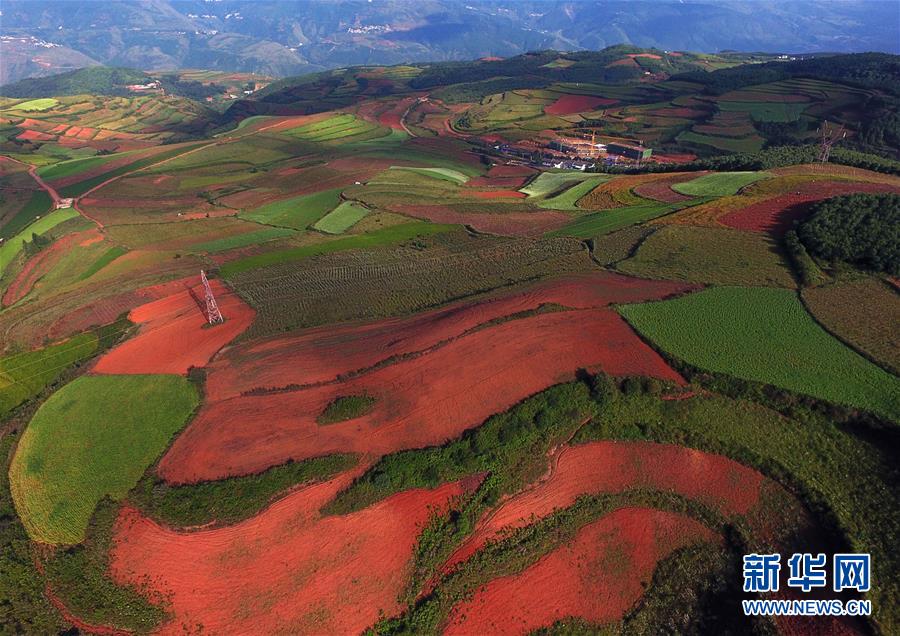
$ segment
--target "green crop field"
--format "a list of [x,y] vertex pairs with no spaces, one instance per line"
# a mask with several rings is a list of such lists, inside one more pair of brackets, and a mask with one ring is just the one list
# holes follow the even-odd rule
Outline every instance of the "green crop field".
[[672,190],[690,196],[709,196],[718,197],[736,194],[742,187],[773,175],[765,172],[723,172],[707,174],[689,181],[673,185]]
[[518,190],[531,197],[545,197],[552,194],[558,193],[566,187],[574,183],[583,182],[590,179],[597,179],[596,175],[579,171],[561,171],[559,172],[542,172],[528,184]]
[[600,176],[590,176],[582,181],[568,188],[564,191],[557,195],[538,202],[537,205],[543,208],[549,209],[569,211],[576,211],[581,209],[577,207],[577,201],[603,182],[609,181],[610,177],[606,175]]
[[79,216],[78,212],[71,208],[53,211],[25,228],[12,238],[0,244],[0,275],[21,250],[26,242],[31,240],[33,234],[42,235],[63,222]]
[[32,192],[31,196],[21,210],[0,228],[0,238],[6,240],[14,236],[35,220],[37,216],[41,216],[49,212],[52,206],[52,200],[47,192],[42,190]]
[[463,184],[469,180],[468,176],[456,170],[445,168],[413,167],[399,166],[391,166],[391,169],[408,171],[439,179],[446,180],[458,184]]
[[307,228],[337,206],[340,202],[341,187],[311,194],[294,197],[274,202],[260,207],[248,212],[241,212],[238,217],[260,223],[302,230]]
[[450,231],[459,226],[419,222],[396,225],[364,234],[343,237],[325,242],[251,256],[227,263],[220,270],[223,277],[229,277],[251,269],[304,259],[312,256],[353,249],[363,249],[383,247],[421,236],[427,236]]
[[900,374],[900,339],[896,329],[900,322],[900,294],[887,283],[872,277],[858,277],[802,290],[804,302],[814,317],[830,331],[896,374]]
[[297,233],[292,229],[276,227],[269,227],[245,233],[196,244],[191,246],[191,250],[195,252],[205,252],[214,253],[236,248],[259,244],[264,242],[287,237],[292,236]]
[[120,246],[115,246],[110,248],[105,252],[96,260],[92,263],[90,267],[81,274],[78,280],[84,280],[89,278],[98,272],[106,266],[121,256],[127,253],[127,249]]
[[835,339],[817,324],[806,311],[794,292],[788,290],[761,288],[723,287],[709,289],[677,299],[622,307],[620,311],[638,332],[664,350],[697,367],[774,385],[837,403],[866,409],[895,420],[900,420],[900,379],[881,369]]
[[102,497],[123,498],[186,422],[198,403],[198,392],[184,377],[164,375],[134,375],[130,376],[82,376],[53,394],[36,413],[22,437],[10,468],[11,487],[16,507],[29,534],[34,540],[54,544],[68,544],[80,542],[95,507]]
[[11,110],[16,110],[24,112],[41,111],[46,111],[58,105],[59,101],[52,98],[41,98],[19,103],[8,109]]
[[727,285],[773,286],[793,288],[796,284],[788,266],[773,240],[763,235],[729,229],[671,225],[661,228],[643,242],[633,257],[619,264],[618,269],[626,273],[642,277],[678,280],[701,283]]
[[747,153],[760,151],[764,144],[764,139],[756,135],[744,138],[736,138],[716,137],[708,135],[702,135],[690,131],[686,131],[679,134],[677,138],[678,142],[689,142],[709,146],[716,149],[730,152]]
[[783,123],[797,121],[809,104],[804,102],[743,102],[718,100],[719,109],[726,112],[748,112],[753,120],[765,122],[779,122]]
[[700,198],[691,201],[669,204],[655,202],[633,206],[614,208],[581,216],[565,226],[548,234],[552,236],[571,236],[579,238],[589,238],[602,235],[633,225],[651,220],[693,205],[698,205],[709,199]]
[[353,201],[344,201],[336,208],[317,221],[312,227],[317,230],[330,234],[340,234],[349,229],[368,214],[369,210],[357,202]]
[[52,382],[72,363],[90,357],[98,348],[98,336],[93,333],[84,333],[58,344],[35,350],[11,355],[0,358],[0,420],[16,406],[37,394],[48,384]]

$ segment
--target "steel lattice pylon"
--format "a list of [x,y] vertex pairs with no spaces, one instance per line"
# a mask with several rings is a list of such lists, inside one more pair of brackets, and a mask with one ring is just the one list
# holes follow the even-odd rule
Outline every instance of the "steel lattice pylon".
[[210,325],[223,322],[224,319],[220,311],[210,286],[204,270],[201,270],[201,279],[204,287],[207,310],[207,318]]

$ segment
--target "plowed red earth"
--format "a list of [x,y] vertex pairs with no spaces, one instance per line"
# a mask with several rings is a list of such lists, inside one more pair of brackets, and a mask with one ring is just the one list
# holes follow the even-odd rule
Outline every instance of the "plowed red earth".
[[798,186],[795,192],[778,196],[753,204],[720,217],[719,222],[727,227],[756,232],[766,232],[778,235],[782,234],[791,228],[794,221],[802,217],[810,204],[836,196],[854,193],[872,193],[889,192],[900,193],[900,188],[886,184],[845,181],[826,181],[808,182]]
[[146,157],[157,155],[171,150],[171,146],[161,145],[160,146],[148,148],[144,150],[114,158],[99,165],[70,175],[64,176],[48,181],[54,188],[58,189],[96,177],[135,162]]
[[568,617],[579,617],[595,625],[620,619],[643,594],[645,585],[649,583],[657,563],[678,548],[697,543],[719,540],[712,532],[698,522],[680,514],[644,508],[623,508],[581,528],[575,537],[520,573],[495,579],[477,591],[472,599],[452,609],[445,635],[495,634],[526,634]]
[[692,180],[705,173],[695,173],[683,173],[646,183],[637,185],[633,190],[634,193],[642,197],[659,201],[672,203],[689,200],[693,197],[681,194],[673,190],[671,186],[680,183]]
[[558,509],[570,507],[581,494],[613,493],[642,488],[670,491],[700,502],[727,516],[746,514],[757,505],[764,478],[760,473],[725,457],[679,446],[643,442],[638,443],[604,441],[564,448],[557,458],[549,476],[534,487],[513,497],[479,522],[475,532],[446,563],[445,570],[467,559],[491,539],[495,539],[505,530],[526,526]]
[[[594,308],[533,315],[472,330],[420,353],[358,371],[351,377],[323,384],[214,401],[211,396],[230,392],[213,379],[209,401],[160,462],[158,473],[169,482],[189,482],[255,472],[290,459],[298,460],[343,451],[380,454],[441,443],[552,384],[572,379],[579,368],[600,369],[615,375],[649,375],[680,383],[684,381],[651,349],[643,343],[614,311]],[[323,426],[315,421],[326,405],[341,395],[367,394],[377,399],[371,413],[349,421]],[[335,339],[318,357],[341,359],[339,352],[359,347],[361,351],[350,355],[357,366],[384,360],[383,340],[357,339],[344,346]],[[305,384],[304,377],[330,377],[337,365],[330,361],[324,374],[311,364],[306,372],[266,370],[268,388]],[[663,296],[689,288],[680,285],[660,283],[654,295]],[[428,337],[418,333],[428,325],[411,323],[409,334],[424,344]],[[653,294],[644,288],[645,282],[630,281],[634,295]],[[613,288],[629,280],[619,276]],[[465,369],[465,373],[448,373],[450,369]],[[395,330],[395,338],[402,338],[403,330]],[[245,370],[246,377],[253,377],[253,371]]]
[[161,634],[181,634],[202,624],[204,634],[358,634],[377,620],[381,609],[389,616],[401,611],[397,598],[407,578],[417,536],[432,511],[445,509],[447,502],[465,491],[458,482],[434,489],[405,491],[359,512],[343,516],[321,517],[318,510],[355,476],[348,473],[326,483],[310,486],[292,493],[252,519],[222,529],[185,533],[163,528],[131,508],[123,510],[115,526],[110,571],[117,582],[133,584],[168,599],[174,618],[159,629]]
[[89,302],[75,310],[63,315],[51,325],[45,334],[40,334],[42,341],[46,336],[52,341],[61,339],[94,326],[112,323],[123,313],[151,300],[160,298],[172,293],[179,289],[184,289],[185,280],[177,280],[166,283],[104,297]]
[[38,280],[53,268],[59,261],[73,246],[90,244],[94,239],[102,240],[102,235],[96,229],[65,236],[55,242],[48,248],[39,252],[29,260],[15,278],[11,281],[2,298],[2,306],[9,306],[24,298],[34,287]]
[[172,294],[134,309],[128,318],[142,326],[138,335],[117,346],[99,359],[92,372],[99,374],[142,374],[161,373],[184,374],[193,366],[204,366],[216,352],[247,328],[255,316],[255,312],[218,280],[212,280],[210,284],[225,320],[224,324],[208,327],[202,285],[187,286]]
[[561,212],[549,211],[491,213],[464,212],[450,206],[438,205],[396,205],[391,208],[406,215],[439,223],[470,225],[480,231],[507,236],[534,237],[559,228],[572,221],[572,217]]
[[459,337],[480,325],[551,303],[575,309],[586,309],[663,298],[694,289],[681,283],[641,280],[609,272],[598,271],[548,280],[475,301],[458,302],[442,308],[406,317],[361,324],[328,326],[241,344],[230,348],[210,364],[205,390],[208,401],[221,401],[258,387],[276,387],[290,384],[305,385],[336,381],[339,375],[358,372],[396,357],[425,352],[436,345]]
[[493,190],[491,191],[474,191],[466,192],[466,196],[471,196],[477,198],[489,199],[500,198],[508,198],[521,199],[527,196],[523,193],[513,190]]
[[562,96],[549,106],[544,108],[545,113],[551,115],[566,115],[592,111],[601,106],[607,106],[617,103],[617,100],[598,97],[579,95],[572,95],[568,94]]

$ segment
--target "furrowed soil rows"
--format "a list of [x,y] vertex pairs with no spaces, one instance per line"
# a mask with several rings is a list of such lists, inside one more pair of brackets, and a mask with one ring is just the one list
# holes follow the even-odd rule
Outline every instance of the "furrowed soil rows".
[[331,481],[298,490],[250,520],[223,529],[186,533],[163,528],[131,509],[124,510],[116,525],[110,570],[117,581],[139,585],[168,599],[175,617],[159,629],[161,634],[180,634],[188,627],[199,625],[211,633],[360,633],[378,619],[380,610],[389,616],[401,610],[397,598],[408,576],[408,568],[420,529],[433,511],[444,509],[450,499],[465,492],[458,482],[434,489],[406,491],[359,512],[343,516],[321,517],[317,511],[355,476],[347,472]]
[[724,225],[738,229],[756,232],[766,232],[779,235],[790,229],[794,221],[802,217],[808,208],[809,204],[836,196],[855,193],[874,193],[889,192],[900,193],[900,187],[886,184],[845,181],[813,181],[801,185],[793,192],[755,203],[721,216],[719,221]]
[[[653,351],[641,342],[613,310],[603,308],[545,313],[489,326],[456,339],[426,355],[409,358],[336,383],[258,395],[247,395],[207,404],[161,462],[157,472],[169,482],[189,482],[255,472],[290,459],[298,460],[336,452],[355,451],[376,455],[442,443],[547,386],[573,378],[579,368],[599,368],[614,375],[648,375],[679,383],[684,381]],[[377,399],[371,412],[353,420],[320,427],[315,419],[339,395],[364,395]],[[465,374],[446,374],[446,369],[458,368],[465,364]]]
[[480,521],[473,535],[458,549],[445,566],[447,570],[475,553],[488,541],[511,529],[523,527],[560,509],[570,507],[581,495],[622,492],[631,489],[649,489],[669,491],[700,502],[726,516],[745,515],[758,505],[765,478],[758,472],[725,457],[678,446],[645,442],[626,442],[602,441],[564,448],[555,460],[555,465],[549,477],[532,488],[514,496]]
[[585,309],[662,297],[686,291],[690,288],[681,284],[639,280],[606,272],[591,272],[542,281],[513,292],[503,292],[481,300],[455,303],[443,308],[414,315],[359,325],[341,325],[316,328],[294,335],[273,337],[231,347],[211,364],[206,386],[206,395],[211,402],[233,397],[255,388],[313,384],[337,380],[341,376],[399,357],[418,353],[460,336],[468,331],[508,316],[536,310],[543,305],[551,304],[576,309]]
[[199,284],[185,285],[182,290],[134,309],[129,316],[132,321],[142,326],[138,335],[114,348],[99,359],[93,369],[95,374],[137,374],[160,373],[186,374],[192,366],[203,367],[217,351],[246,329],[255,317],[255,311],[246,305],[219,280],[214,280],[209,283],[217,298],[220,310],[226,319],[223,324],[208,326],[203,289]]
[[[280,333],[289,329],[345,320],[361,320],[385,317],[427,309],[458,298],[555,274],[587,270],[593,266],[581,242],[569,239],[507,240],[479,237],[467,240],[465,248],[438,256],[409,249],[404,257],[392,256],[387,260],[376,251],[329,255],[316,261],[317,267],[300,261],[237,274],[230,278],[236,290],[259,313],[247,337]],[[328,268],[327,263],[342,263]],[[469,247],[474,242],[478,248]]]
[[526,634],[568,617],[579,617],[594,625],[619,620],[643,594],[657,563],[678,548],[701,542],[712,542],[718,540],[714,533],[698,522],[679,514],[645,508],[623,508],[583,527],[575,537],[520,573],[495,579],[477,591],[473,598],[455,607],[449,618],[445,635],[492,634]]
[[571,217],[561,212],[546,210],[528,212],[522,211],[513,211],[501,213],[483,213],[464,211],[450,205],[396,205],[396,210],[410,216],[438,223],[469,225],[483,232],[509,236],[528,237],[535,237],[559,228],[571,221]]

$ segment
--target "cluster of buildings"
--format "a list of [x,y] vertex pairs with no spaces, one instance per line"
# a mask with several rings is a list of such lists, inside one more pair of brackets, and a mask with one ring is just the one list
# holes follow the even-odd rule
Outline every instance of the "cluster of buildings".
[[620,143],[610,143],[606,144],[596,143],[592,136],[591,140],[576,138],[563,138],[554,140],[543,146],[530,142],[522,142],[518,144],[498,143],[490,144],[483,142],[479,145],[490,154],[519,159],[536,167],[576,170],[586,170],[594,168],[599,161],[607,165],[622,163],[639,163],[650,158],[652,154],[652,149],[639,145]]

